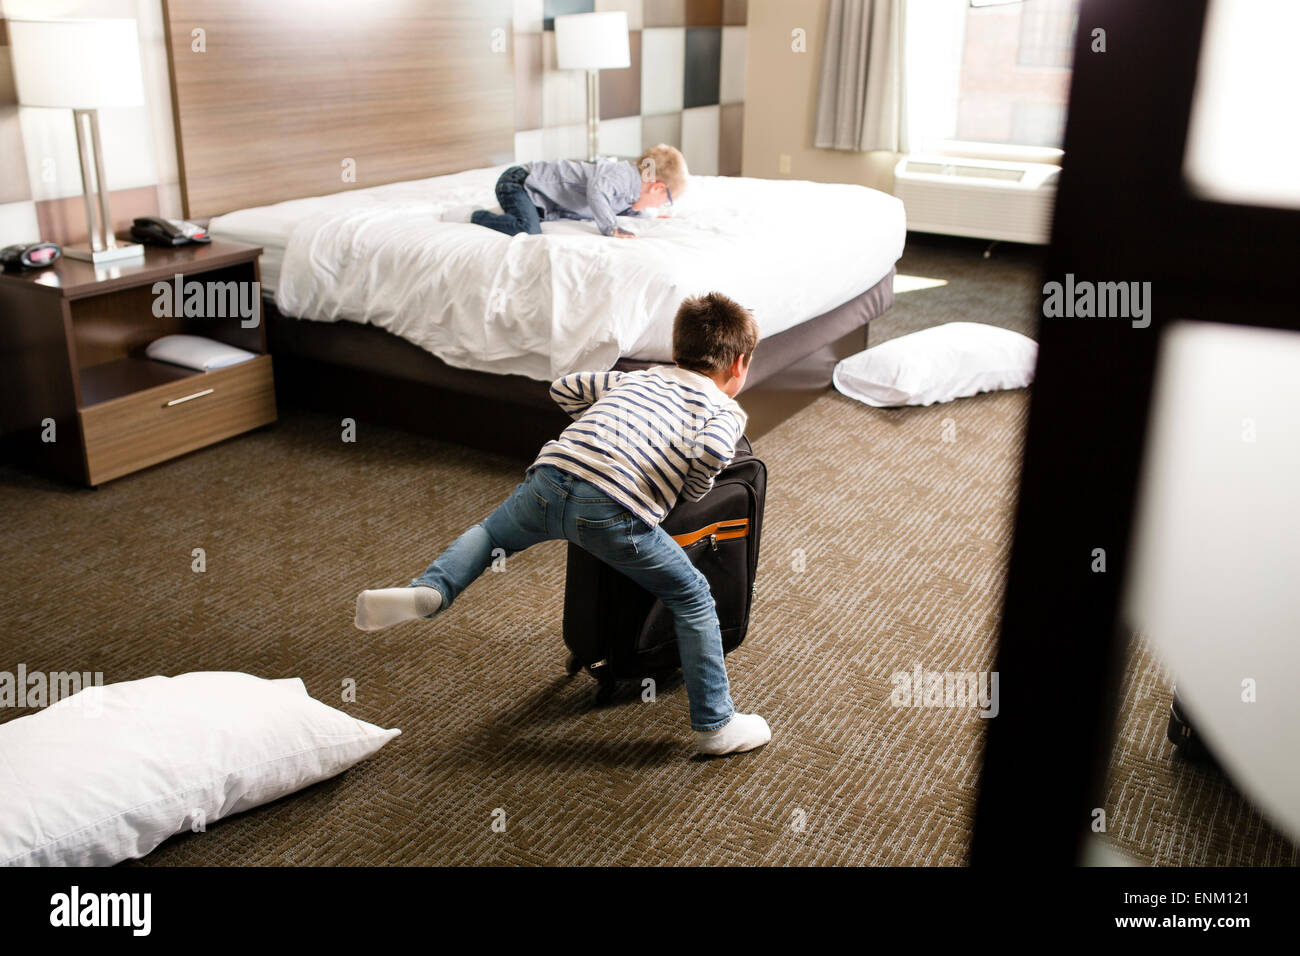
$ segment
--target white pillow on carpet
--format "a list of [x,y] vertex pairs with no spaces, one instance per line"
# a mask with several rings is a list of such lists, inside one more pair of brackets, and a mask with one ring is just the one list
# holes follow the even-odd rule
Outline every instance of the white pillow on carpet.
[[952,322],[896,338],[839,361],[833,372],[834,387],[847,396],[876,407],[934,404],[989,391],[1025,387],[1033,382],[1038,346],[1034,340],[1016,332],[982,323]]
[[145,855],[170,836],[263,804],[335,775],[372,754],[399,733],[358,720],[310,697],[301,679],[268,680],[237,672],[196,672],[172,678],[161,676],[85,689],[34,714],[0,724],[0,865],[108,865]]

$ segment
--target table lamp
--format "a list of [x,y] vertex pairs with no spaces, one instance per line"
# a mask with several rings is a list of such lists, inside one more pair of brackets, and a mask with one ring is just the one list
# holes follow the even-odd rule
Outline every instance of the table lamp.
[[604,69],[630,68],[630,55],[627,16],[624,11],[577,14],[558,16],[554,19],[557,68],[564,70],[585,70],[587,74],[587,113],[588,159],[594,163],[598,154],[599,97],[599,70]]
[[97,114],[99,108],[139,106],[144,103],[136,24],[132,19],[8,20],[12,65],[18,101],[21,106],[72,109],[76,132],[88,231],[88,244],[64,247],[66,257],[100,263],[143,255],[143,247],[135,243],[118,243],[113,234]]

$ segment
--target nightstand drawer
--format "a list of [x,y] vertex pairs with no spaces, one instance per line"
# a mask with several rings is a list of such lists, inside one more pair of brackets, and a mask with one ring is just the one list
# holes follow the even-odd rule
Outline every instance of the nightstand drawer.
[[85,408],[80,411],[90,484],[97,484],[269,423],[276,419],[271,357],[264,355],[238,365],[182,378]]

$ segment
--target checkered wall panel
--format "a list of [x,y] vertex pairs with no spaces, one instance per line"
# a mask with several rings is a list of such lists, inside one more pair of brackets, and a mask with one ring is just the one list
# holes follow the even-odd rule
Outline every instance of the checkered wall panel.
[[693,173],[704,175],[740,175],[746,47],[746,0],[515,0],[516,156],[517,161],[583,157],[586,153],[586,114],[585,81],[582,73],[555,69],[554,16],[595,11],[625,10],[629,20],[631,67],[600,72],[600,147],[602,154],[632,156],[661,141],[681,148]]

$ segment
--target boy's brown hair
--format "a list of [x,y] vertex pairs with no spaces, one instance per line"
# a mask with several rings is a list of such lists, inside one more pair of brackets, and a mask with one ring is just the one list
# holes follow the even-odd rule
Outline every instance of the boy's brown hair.
[[675,201],[686,193],[689,182],[689,174],[684,156],[677,148],[666,144],[660,144],[645,151],[637,164],[641,172],[643,182],[664,182]]
[[760,338],[758,325],[751,312],[724,294],[713,292],[701,296],[688,298],[681,303],[674,319],[673,336],[673,360],[680,367],[710,375],[727,370],[739,356],[751,356]]

